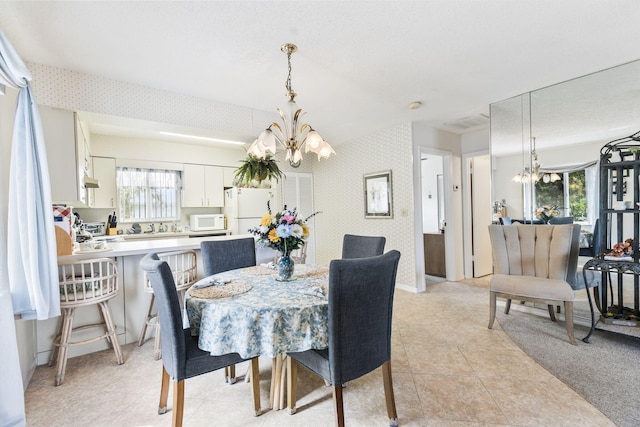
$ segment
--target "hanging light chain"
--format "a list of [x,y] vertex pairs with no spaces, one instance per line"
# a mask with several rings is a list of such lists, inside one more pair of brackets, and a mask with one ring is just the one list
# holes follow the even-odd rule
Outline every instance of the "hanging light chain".
[[291,82],[291,72],[292,74],[291,57],[292,53],[297,51],[297,45],[287,43],[281,46],[281,51],[287,54],[288,68],[288,74],[285,86],[287,90],[287,94],[292,102],[295,99],[296,93],[292,91]]
[[288,65],[288,75],[285,87],[286,87],[287,90],[289,95],[290,96],[292,92],[291,81],[291,73],[292,69],[291,64],[291,52],[290,49],[287,53]]

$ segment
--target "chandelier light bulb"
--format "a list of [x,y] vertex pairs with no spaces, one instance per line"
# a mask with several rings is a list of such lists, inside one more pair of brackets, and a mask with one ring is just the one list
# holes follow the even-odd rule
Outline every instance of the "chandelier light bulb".
[[306,140],[306,151],[314,151],[318,149],[323,141],[322,137],[314,130],[311,130],[308,134]]

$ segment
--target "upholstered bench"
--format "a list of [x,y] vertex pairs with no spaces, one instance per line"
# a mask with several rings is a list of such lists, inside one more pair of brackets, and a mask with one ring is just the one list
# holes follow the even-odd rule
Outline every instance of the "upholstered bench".
[[573,306],[579,247],[580,224],[563,224],[561,225],[514,225],[510,226],[490,225],[489,229],[494,263],[494,274],[490,281],[490,316],[488,328],[492,328],[495,318],[497,297],[506,298],[505,313],[509,314],[511,299],[544,303],[548,306],[550,318],[555,322],[554,306],[562,302],[565,308],[565,323],[570,342],[575,345],[573,329]]

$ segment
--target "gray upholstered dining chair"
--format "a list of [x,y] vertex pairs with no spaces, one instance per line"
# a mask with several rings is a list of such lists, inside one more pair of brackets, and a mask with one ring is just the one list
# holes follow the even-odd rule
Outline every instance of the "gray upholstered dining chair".
[[573,286],[576,280],[579,246],[580,224],[563,224],[559,225],[521,225],[506,227],[498,225],[488,225],[494,264],[494,273],[489,282],[490,298],[490,313],[488,329],[491,329],[495,320],[497,297],[506,298],[505,313],[509,313],[512,299],[544,303],[548,306],[549,315],[552,321],[556,320],[553,308],[555,304],[562,302],[565,308],[565,323],[570,342],[575,345],[573,326],[573,305],[574,297]]
[[297,379],[297,367],[299,363],[327,381],[333,388],[333,393],[337,426],[344,426],[344,417],[342,391],[343,384],[358,378],[382,366],[382,372],[387,413],[392,427],[397,425],[397,418],[391,372],[391,339],[392,311],[396,277],[400,254],[397,250],[392,250],[383,255],[365,258],[338,260],[331,261],[329,272],[328,331],[328,348],[324,349],[288,353],[288,370],[289,374],[287,386],[288,406],[290,414],[295,414]]
[[227,240],[203,241],[200,245],[204,272],[205,276],[208,276],[222,272],[256,265],[255,240],[251,237]]
[[[166,261],[161,261],[155,252],[147,255],[141,260],[140,265],[147,275],[153,288],[159,315],[161,338],[163,373],[158,414],[164,414],[167,410],[167,406],[169,382],[173,380],[173,406],[172,427],[178,427],[182,425],[184,406],[184,380],[236,364],[245,361],[239,354],[235,353],[218,356],[213,356],[208,352],[198,349],[197,337],[192,337],[190,328],[183,329],[180,304],[172,272]],[[260,409],[259,372],[258,359],[254,357],[251,361],[251,367],[253,398],[255,415],[259,415]]]
[[342,255],[342,259],[362,258],[380,255],[384,252],[384,248],[386,241],[386,237],[370,236],[365,236],[345,234],[343,238]]
[[[208,276],[222,272],[256,265],[255,239],[251,237],[227,240],[205,241],[200,243],[204,275]],[[231,384],[235,382],[235,365],[230,365],[224,372],[226,381]]]

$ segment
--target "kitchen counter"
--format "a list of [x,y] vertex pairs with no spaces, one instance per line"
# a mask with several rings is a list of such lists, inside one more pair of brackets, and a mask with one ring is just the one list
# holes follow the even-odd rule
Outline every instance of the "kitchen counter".
[[[113,257],[146,254],[153,252],[160,252],[190,249],[200,249],[200,242],[210,240],[226,240],[253,236],[249,235],[234,235],[195,237],[189,237],[184,233],[180,233],[180,237],[174,237],[139,239],[119,241],[111,241],[105,242],[110,250],[106,251],[95,250],[91,252],[75,253],[71,255],[58,256],[58,262],[68,261],[98,257]],[[172,233],[159,233],[162,235]]]
[[156,232],[150,233],[128,234],[123,234],[112,236],[99,236],[93,238],[96,240],[113,240],[114,238],[120,240],[140,240],[163,239],[172,238],[205,237],[228,235],[231,234],[230,230],[226,230],[221,230],[200,231],[180,232]]
[[[197,277],[205,277],[200,247],[201,242],[253,237],[251,234],[197,237],[189,237],[185,232],[176,237],[115,241],[107,241],[108,250],[78,253],[58,257],[58,262],[104,257],[115,258],[118,270],[119,291],[117,296],[108,302],[117,328],[118,341],[122,344],[137,342],[147,311],[151,296],[144,291],[144,273],[139,265],[141,260],[146,254],[154,252],[158,253],[181,250],[195,250],[197,263]],[[36,321],[37,364],[42,365],[48,362],[52,341],[55,334],[59,318]],[[104,339],[87,345],[71,347],[68,352],[70,357],[106,349],[109,347]],[[76,313],[75,324],[91,324],[100,321],[99,311],[92,308],[81,308]],[[273,260],[274,250],[256,246],[256,254],[257,264]],[[147,340],[153,341],[153,333],[147,333]],[[145,345],[153,345],[152,342]]]

